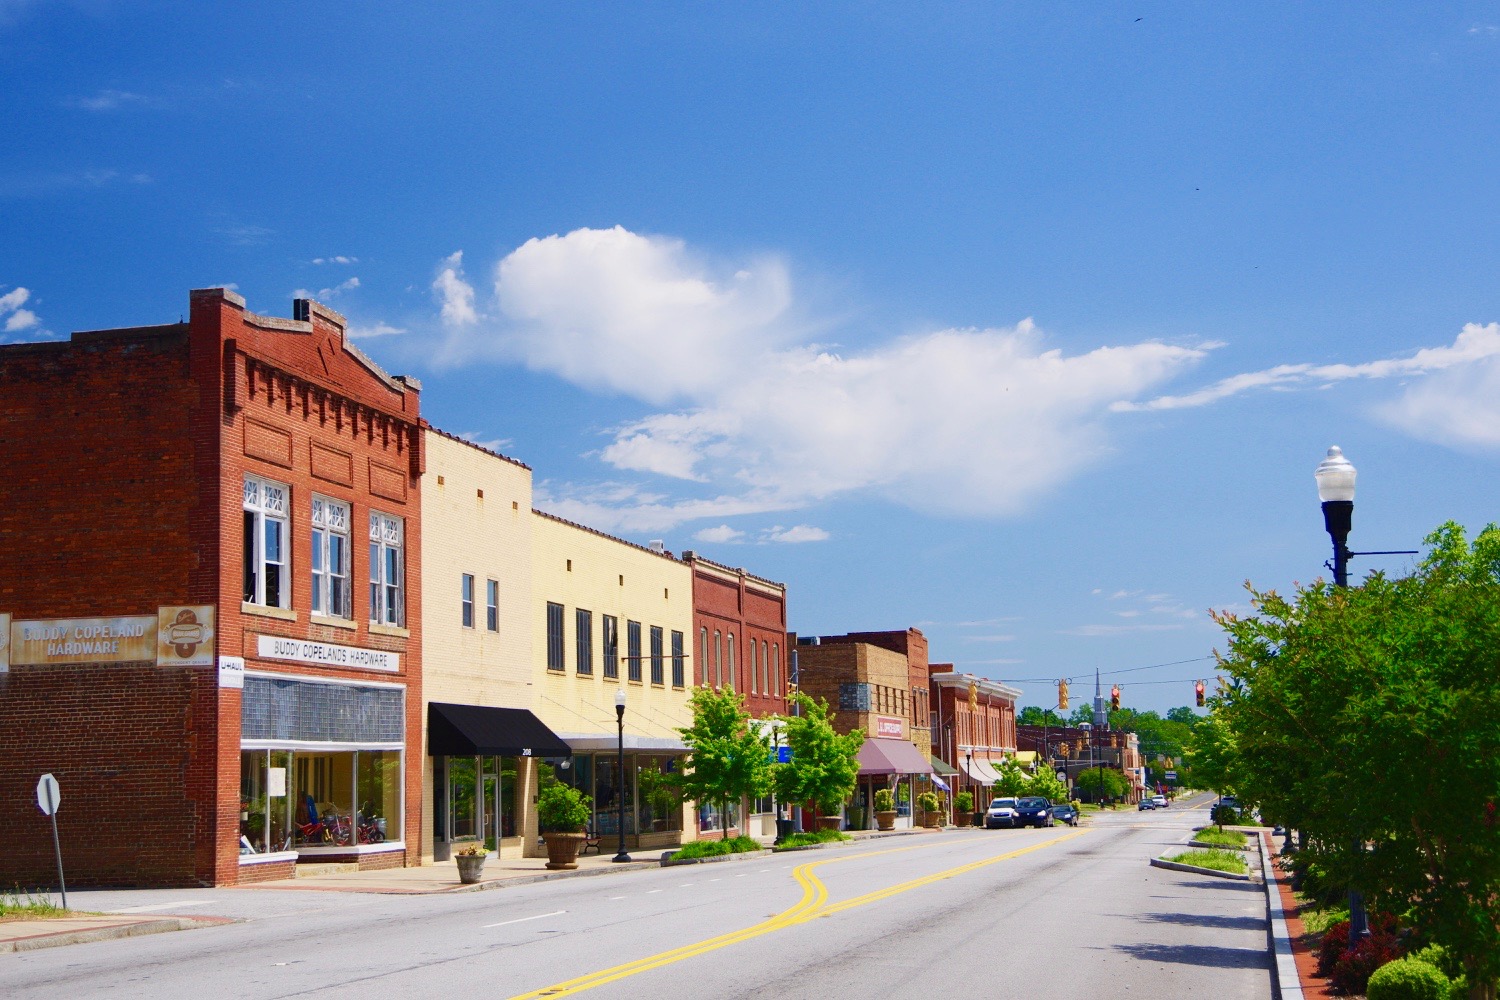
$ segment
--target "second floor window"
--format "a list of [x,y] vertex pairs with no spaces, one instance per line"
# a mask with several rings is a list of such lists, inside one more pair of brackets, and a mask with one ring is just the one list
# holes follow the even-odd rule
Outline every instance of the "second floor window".
[[564,641],[563,637],[564,621],[564,607],[560,604],[548,602],[546,607],[547,661],[547,670],[560,672],[564,670]]
[[370,518],[370,618],[375,623],[399,627],[404,624],[403,566],[403,524],[402,519],[372,511]]
[[650,651],[651,663],[650,668],[651,684],[659,686],[664,684],[664,635],[662,627],[654,626],[650,630]]
[[639,683],[642,679],[642,638],[641,623],[634,621],[627,621],[627,672],[628,680]]
[[461,623],[463,627],[470,628],[474,627],[475,613],[475,577],[471,574],[463,574],[461,578]]
[[616,616],[604,615],[602,619],[602,627],[603,677],[611,679],[619,678],[619,651],[618,620]]
[[498,632],[498,582],[494,580],[487,580],[486,591],[486,629],[492,632]]
[[685,667],[684,632],[673,630],[671,634],[672,680],[673,688],[682,688],[685,684]]
[[290,582],[289,573],[287,486],[248,476],[244,484],[243,512],[244,516],[244,576],[243,599],[246,603],[275,608],[290,608]]
[[589,675],[593,674],[592,651],[592,612],[581,608],[576,610],[576,629],[577,673],[581,675]]
[[312,537],[311,560],[312,586],[312,614],[348,619],[352,617],[350,577],[349,508],[347,504],[316,496],[312,499]]

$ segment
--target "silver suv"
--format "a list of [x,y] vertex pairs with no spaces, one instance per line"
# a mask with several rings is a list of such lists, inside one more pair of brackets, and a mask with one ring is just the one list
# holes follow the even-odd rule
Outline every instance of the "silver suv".
[[993,799],[988,808],[985,819],[985,829],[995,829],[1003,825],[1009,828],[1013,828],[1021,823],[1017,807],[1017,799],[1013,797],[1003,797]]

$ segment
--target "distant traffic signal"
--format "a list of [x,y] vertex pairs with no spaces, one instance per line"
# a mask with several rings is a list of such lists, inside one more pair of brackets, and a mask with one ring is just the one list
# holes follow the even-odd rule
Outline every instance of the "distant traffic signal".
[[1111,710],[1120,710],[1120,690],[1118,685],[1112,686],[1111,699]]
[[1201,707],[1205,706],[1205,685],[1202,680],[1195,681],[1196,706]]
[[1068,682],[1065,680],[1058,680],[1058,707],[1059,711],[1067,712],[1069,709],[1069,695]]

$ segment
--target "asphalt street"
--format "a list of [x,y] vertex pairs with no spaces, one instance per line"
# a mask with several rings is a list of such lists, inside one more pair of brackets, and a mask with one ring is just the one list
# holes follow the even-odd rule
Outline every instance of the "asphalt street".
[[246,888],[76,894],[75,908],[235,916],[242,924],[22,953],[0,959],[0,994],[9,997],[437,997],[551,997],[585,993],[600,997],[800,997],[832,994],[876,997],[951,994],[1071,998],[1087,995],[1260,998],[1271,996],[1264,895],[1260,886],[1150,868],[1147,859],[1181,843],[1205,809],[1102,814],[1083,828],[948,832],[720,863],[521,885],[489,892],[434,896],[391,896]]

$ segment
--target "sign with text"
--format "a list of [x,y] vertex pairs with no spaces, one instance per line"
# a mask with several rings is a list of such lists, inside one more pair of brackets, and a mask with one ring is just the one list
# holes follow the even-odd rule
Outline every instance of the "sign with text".
[[158,608],[157,661],[162,666],[212,666],[214,662],[214,606],[166,606]]
[[243,657],[220,656],[218,660],[218,687],[223,688],[231,688],[244,689],[245,661]]
[[41,665],[110,662],[155,662],[157,658],[157,640],[158,620],[156,616],[33,620],[12,621],[10,628],[10,662],[14,664]]
[[400,670],[400,654],[387,651],[338,645],[278,636],[259,635],[257,650],[259,657],[328,666],[395,672]]
[[894,738],[901,739],[904,735],[904,721],[899,718],[877,716],[875,720],[875,736],[879,738]]

